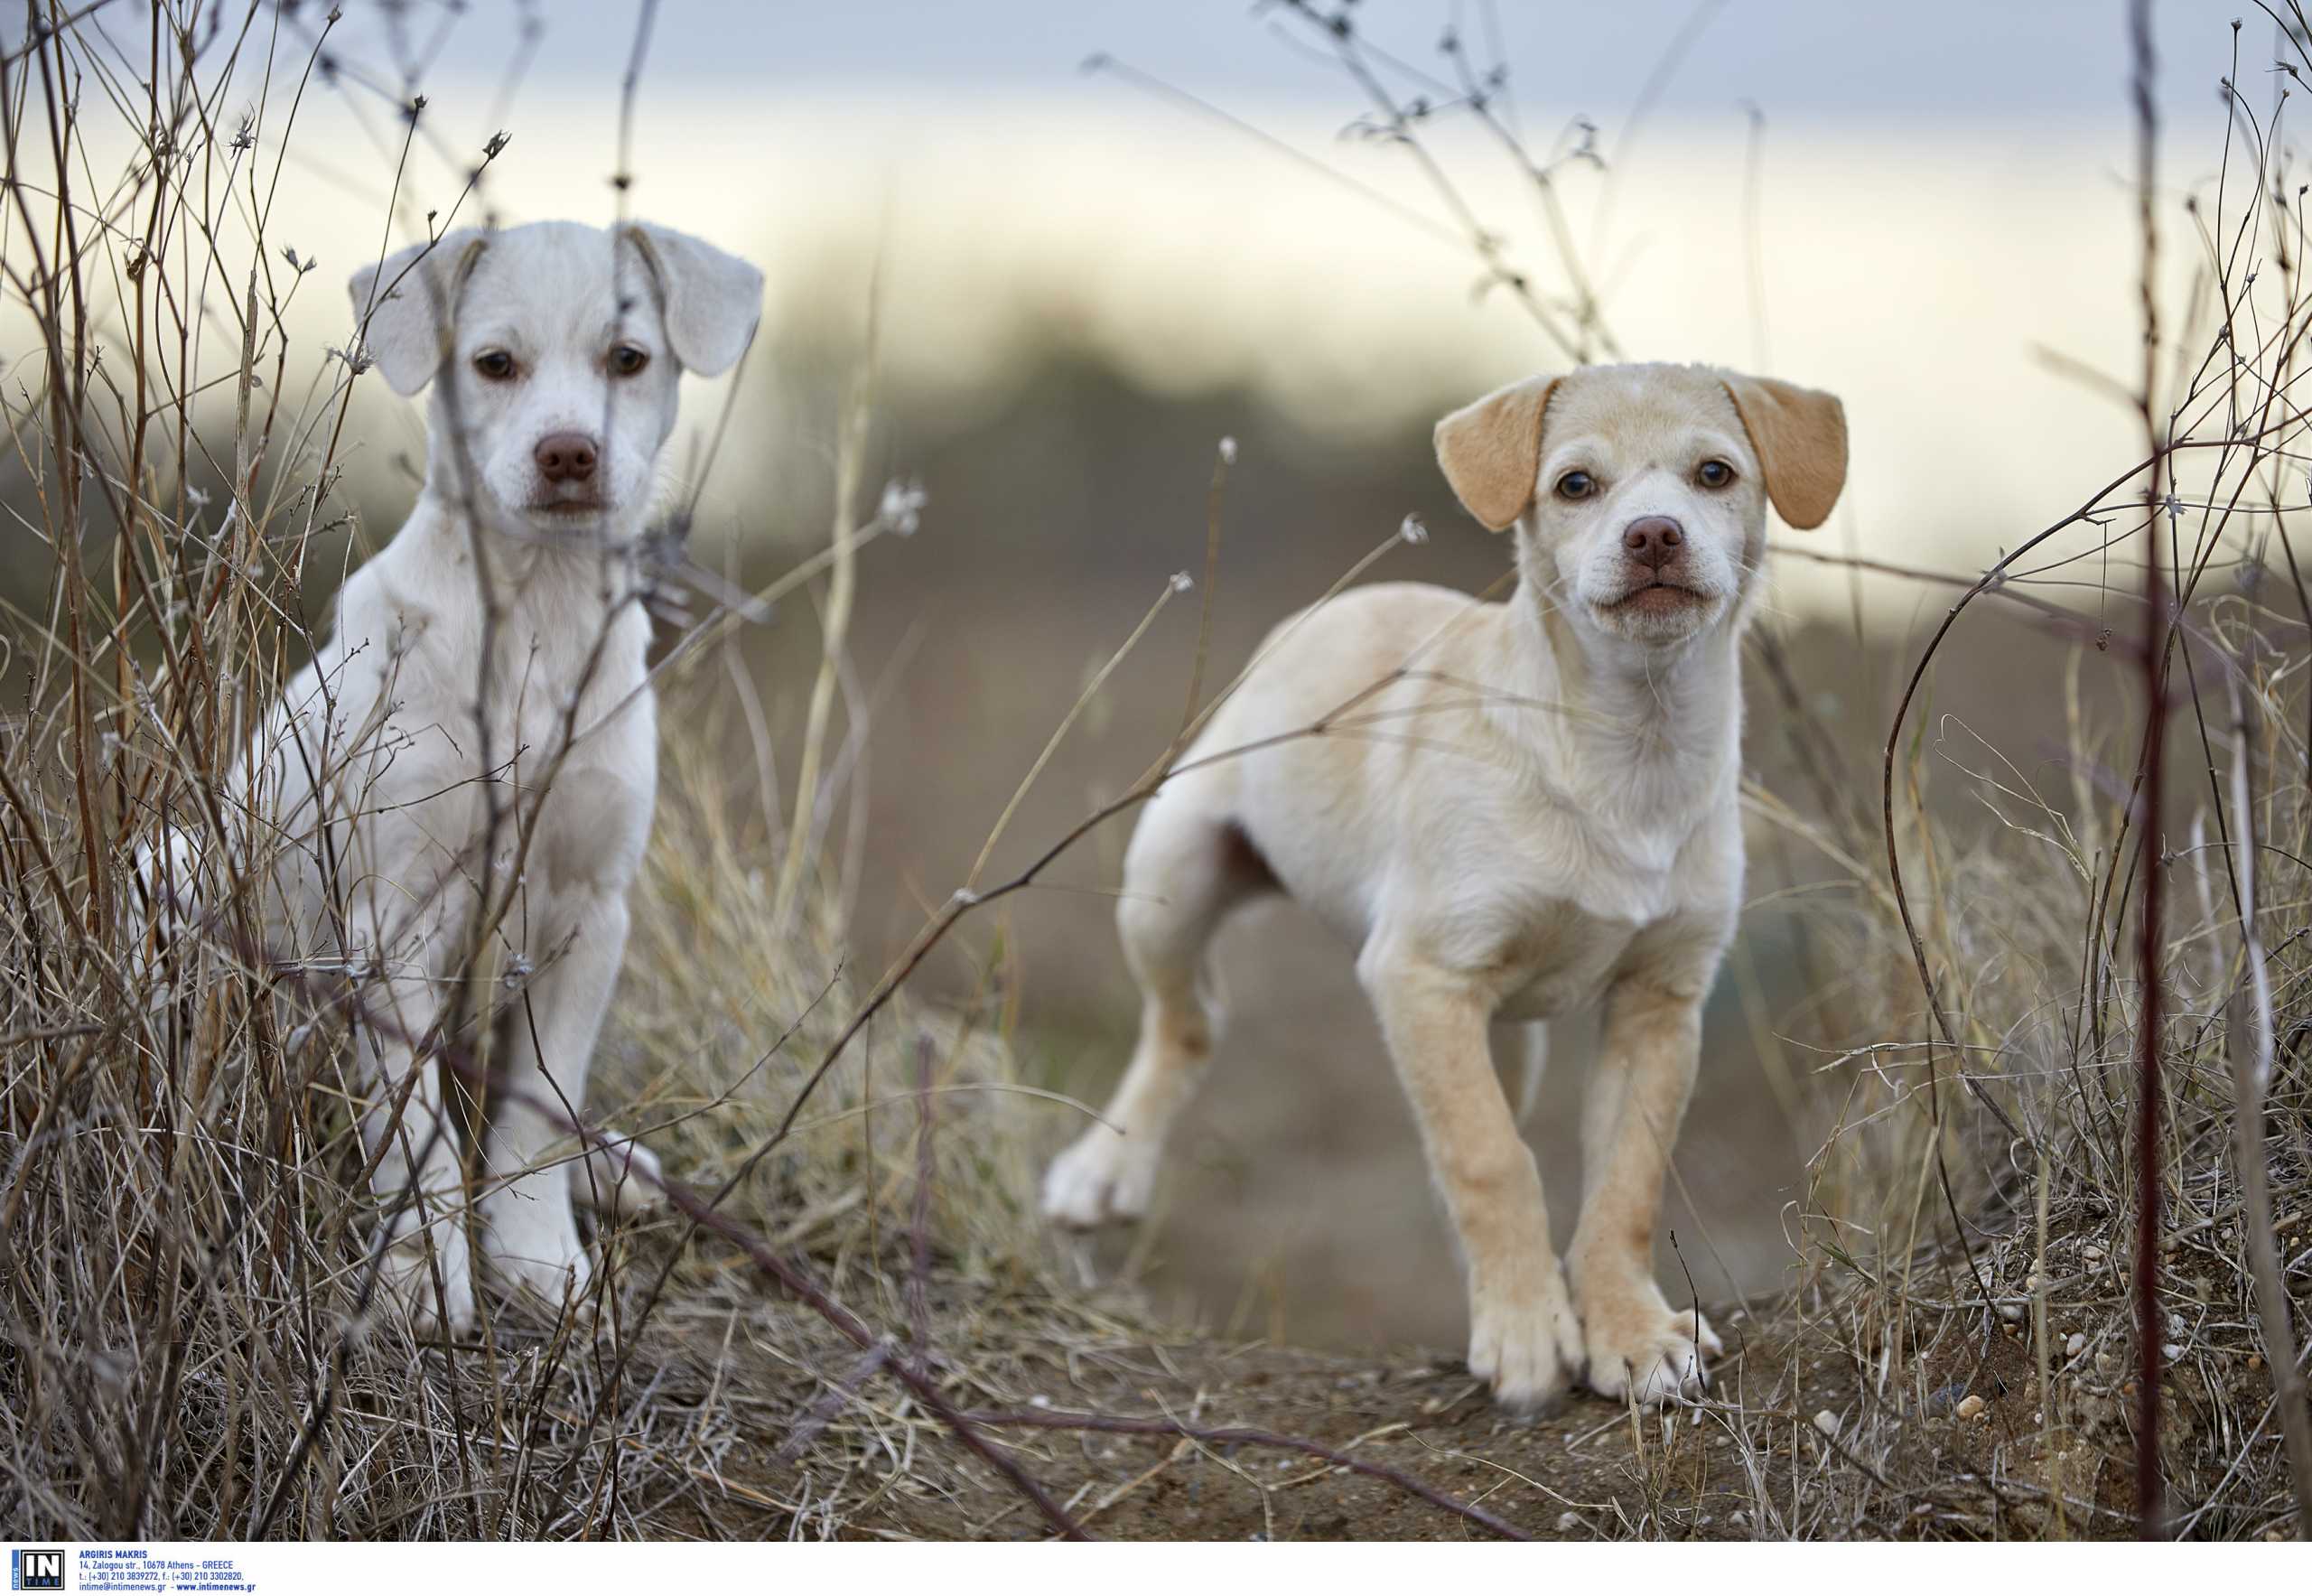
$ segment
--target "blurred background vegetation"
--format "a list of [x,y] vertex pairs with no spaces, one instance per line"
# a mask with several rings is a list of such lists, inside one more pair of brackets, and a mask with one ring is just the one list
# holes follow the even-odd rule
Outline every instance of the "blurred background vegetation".
[[[844,700],[860,751],[831,770],[855,968],[876,971],[965,875],[1023,770],[1175,570],[1202,571],[1214,451],[1234,438],[1211,647],[1222,668],[1412,514],[1435,535],[1384,556],[1370,575],[1482,589],[1506,570],[1507,549],[1461,516],[1432,466],[1429,423],[1496,381],[1565,361],[1481,267],[1413,159],[1366,126],[1356,86],[1279,9],[1222,0],[1171,5],[774,7],[670,0],[633,108],[630,207],[758,258],[771,281],[761,336],[739,376],[689,394],[676,471],[698,474],[723,404],[731,414],[693,531],[693,557],[751,587],[825,542],[840,395],[872,383],[872,476],[919,481],[929,498],[919,535],[865,551]],[[1972,572],[2132,461],[2134,420],[2080,375],[2132,370],[2131,197],[2120,173],[2121,38],[2103,5],[1960,2],[1886,21],[1847,5],[1636,4],[1612,9],[1373,0],[1361,24],[1418,71],[1440,71],[1439,34],[1455,27],[1516,67],[1509,117],[1551,168],[1621,351],[1761,369],[1844,396],[1856,440],[1848,499],[1808,548]],[[1461,1312],[1452,1253],[1344,950],[1290,905],[1262,908],[1224,938],[1234,1028],[1173,1161],[1161,1223],[1107,1252],[1214,1325],[1340,1346],[1455,1339]],[[267,469],[293,480],[327,435],[328,350],[350,337],[344,277],[437,212],[466,220],[610,216],[629,5],[350,5],[328,35],[280,178],[269,235],[312,268],[285,297],[284,413],[303,419]],[[1753,910],[1720,994],[1670,1224],[1705,1299],[1772,1289],[1792,1264],[1793,1207],[1843,1080],[1805,1019],[1839,977],[1807,928],[1823,872],[1784,837],[1757,839]],[[1947,588],[1782,557],[1763,631],[1784,667],[1752,671],[1751,764],[1767,790],[1844,780],[1865,808],[1895,690]],[[1123,1059],[1134,1008],[1108,922],[1128,818],[1099,831],[1038,890],[939,953],[926,983],[954,995],[1000,986],[1030,1076],[1095,1101]],[[1996,825],[1978,802],[1986,744],[2027,765],[2062,751],[2039,729],[2067,724],[2066,647],[1987,615],[1938,669],[1922,726],[1932,802],[1963,824]],[[1171,610],[1058,752],[993,863],[1015,865],[1141,773],[1175,725],[1197,631],[1186,605]],[[357,384],[337,536],[353,557],[391,534],[413,494],[424,440],[416,409]],[[2224,117],[2205,92],[2229,63],[2217,10],[2164,7],[2179,196],[2212,185]],[[1548,235],[1524,174],[1479,128],[1440,115],[1422,134],[1508,257],[1543,260]],[[820,644],[814,595],[798,592],[739,640],[776,761],[791,755]],[[0,459],[0,598],[36,622],[51,588],[21,459]],[[1574,1024],[1534,1131],[1562,1214],[1576,1178],[1566,1122],[1587,1027]],[[300,70],[324,23],[318,6],[260,9],[275,71]],[[2077,685],[2090,734],[2117,689],[2090,650]],[[0,307],[0,360],[37,357],[29,319]],[[202,436],[230,434],[230,384],[194,402]],[[323,548],[303,594],[318,623],[342,555]],[[395,107],[414,61],[427,100],[413,138]],[[127,150],[121,126],[89,121],[92,170]],[[230,125],[256,79],[247,70],[211,114]],[[1793,705],[1841,740],[1831,769]],[[513,139],[461,201],[487,138]],[[210,325],[220,378],[238,363],[237,340]]]

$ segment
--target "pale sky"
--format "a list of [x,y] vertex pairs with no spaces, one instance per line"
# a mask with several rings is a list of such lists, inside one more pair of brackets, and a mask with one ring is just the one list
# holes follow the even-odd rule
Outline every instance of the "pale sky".
[[[633,211],[713,238],[766,269],[765,349],[790,351],[858,324],[869,280],[881,282],[879,366],[892,394],[985,414],[1049,351],[1097,360],[1152,393],[1247,392],[1338,442],[1388,437],[1499,381],[1563,360],[1500,295],[1476,302],[1470,253],[1252,138],[1079,65],[1099,51],[1211,102],[1432,219],[1443,210],[1401,150],[1338,136],[1360,107],[1356,89],[1274,13],[1235,0],[1016,0],[937,5],[868,0],[818,5],[663,0],[637,111]],[[1652,120],[1627,144],[1630,106],[1696,10],[1691,0],[1544,5],[1498,0],[1498,21],[1525,135],[1542,150],[1576,113],[1596,117],[1615,175],[1570,172],[1564,199],[1630,354],[1757,366],[1843,393],[1856,415],[1856,487],[1843,513],[1885,546],[1970,560],[2136,445],[2125,413],[2085,397],[2042,352],[2117,373],[2137,359],[2125,11],[2118,0],[1949,0],[1925,6],[1854,0],[1732,0],[1707,8]],[[317,87],[300,111],[272,235],[324,266],[290,315],[300,349],[313,354],[345,337],[344,272],[453,202],[485,135],[503,126],[514,140],[465,220],[611,216],[618,91],[639,9],[632,0],[348,3],[331,43],[351,69],[388,68],[392,18],[421,40],[450,23],[425,76],[432,147],[401,168],[402,216],[386,227],[401,131],[375,93]],[[2241,13],[2242,87],[2261,119],[2272,98],[2272,25],[2254,7],[2174,0],[2157,9],[2164,59],[2168,296],[2180,305],[2196,261],[2181,191],[2214,197],[2225,121],[2215,94]],[[1547,284],[1558,275],[1522,176],[1464,119],[1434,129],[1434,145],[1479,217]],[[1432,67],[1439,28],[1456,14],[1473,42],[1488,36],[1480,0],[1366,0],[1357,13],[1401,56]],[[273,152],[321,5],[293,11],[256,157]],[[740,409],[756,436],[804,435],[825,418],[781,412],[782,388],[766,374]],[[499,87],[527,11],[546,25],[520,90],[500,113]],[[1746,104],[1767,117],[1752,282]],[[123,1],[102,14],[135,71],[144,7]],[[254,98],[263,50],[237,76],[227,115]],[[32,346],[0,315],[0,356]]]
[[[1922,136],[1966,122],[2120,124],[2128,64],[2121,0],[1945,0],[1927,6],[1863,0],[1618,0],[1611,5],[1554,0],[1366,0],[1356,12],[1376,39],[1409,61],[1430,66],[1442,25],[1456,18],[1472,41],[1484,41],[1492,16],[1529,114],[1551,121],[1581,111],[1610,124],[1623,116],[1678,33],[1702,13],[1698,37],[1662,102],[1665,115],[1708,115],[1748,100],[1793,123],[1838,119],[1912,124]],[[660,89],[704,81],[781,91],[904,91],[932,98],[1078,92],[1080,61],[1103,51],[1198,93],[1228,96],[1232,103],[1339,99],[1338,74],[1306,51],[1307,30],[1248,0],[848,0],[816,5],[741,0],[663,0],[650,48],[648,83]],[[2252,1],[2166,0],[2155,11],[2167,94],[2174,107],[2210,103],[2215,77],[2228,70],[2228,20],[2242,17],[2242,83],[2264,104],[2273,26]],[[556,93],[614,90],[639,9],[633,0],[538,0],[545,28],[532,81]],[[474,0],[441,58],[441,75],[493,74],[510,53],[523,9],[508,0]],[[368,55],[383,32],[380,6],[352,2],[340,28],[350,54]],[[430,33],[444,10],[422,0],[406,6],[413,36]]]

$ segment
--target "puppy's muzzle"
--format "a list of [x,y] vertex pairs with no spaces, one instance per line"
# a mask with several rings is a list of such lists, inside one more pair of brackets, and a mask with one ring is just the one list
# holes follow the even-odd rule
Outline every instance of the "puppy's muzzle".
[[1626,553],[1632,561],[1657,574],[1681,556],[1684,541],[1683,527],[1677,520],[1662,515],[1640,518],[1626,527],[1622,541]]
[[599,451],[593,438],[576,432],[559,432],[542,437],[534,448],[534,460],[544,481],[550,484],[589,484],[593,479],[599,461]]
[[599,473],[600,448],[594,437],[575,431],[553,433],[541,438],[534,447],[533,457],[539,482],[528,509],[553,517],[591,517],[604,509],[603,485]]

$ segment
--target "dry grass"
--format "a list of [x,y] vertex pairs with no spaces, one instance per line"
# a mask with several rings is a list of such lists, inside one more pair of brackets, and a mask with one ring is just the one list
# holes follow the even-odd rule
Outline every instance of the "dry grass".
[[[375,1293],[381,1206],[370,1192],[357,1121],[379,1086],[351,1068],[347,1021],[369,1015],[368,975],[343,960],[288,959],[264,939],[264,855],[240,857],[226,776],[312,640],[305,620],[363,534],[339,459],[357,359],[291,348],[282,314],[311,268],[268,240],[270,191],[333,21],[253,5],[237,22],[154,5],[145,14],[153,80],[91,22],[35,30],[0,66],[9,174],[0,223],[9,308],[26,312],[42,347],[8,374],[10,568],[33,602],[9,615],[6,673],[14,703],[0,752],[5,1169],[0,1362],[10,1526],[51,1538],[762,1534],[766,1520],[833,1527],[857,1414],[798,1423],[861,1358],[822,1313],[766,1294],[759,1270],[664,1217],[604,1237],[599,1321],[496,1313],[471,1341],[416,1346]],[[718,1222],[749,1227],[839,1295],[916,1329],[903,1377],[921,1382],[930,1314],[1048,1278],[1026,1211],[1026,1141],[1010,1131],[1006,1052],[980,1016],[924,1013],[896,999],[788,1132],[798,1081],[861,997],[842,965],[838,883],[799,867],[774,909],[778,852],[745,828],[701,755],[676,745],[620,1012],[595,1094],[695,1180],[732,1184]],[[478,1087],[501,1020],[519,1001],[480,935],[452,983],[461,1018],[429,1040],[456,1084]],[[157,940],[136,854],[167,826],[203,845],[181,934]],[[677,680],[754,606],[740,604],[695,628],[667,677]],[[906,497],[837,540],[834,560],[915,512]],[[403,163],[430,134],[423,110],[402,102]],[[131,154],[100,182],[91,149],[119,132]],[[410,197],[405,225],[446,229],[458,207],[423,216]],[[462,179],[464,205],[501,145],[493,139]],[[220,127],[221,105],[255,94],[247,122]]]
[[[1094,1285],[1032,1213],[1033,1179],[1058,1116],[1013,1070],[1009,971],[957,1010],[923,1005],[904,986],[916,957],[1008,887],[966,883],[891,973],[847,966],[862,718],[834,630],[800,780],[782,786],[758,704],[697,670],[740,610],[708,616],[676,667],[659,817],[590,1118],[643,1133],[685,1184],[684,1206],[601,1237],[600,1326],[500,1311],[468,1342],[419,1345],[371,1299],[379,1209],[364,1175],[344,1018],[362,1003],[359,975],[281,969],[256,938],[247,882],[210,880],[209,930],[154,957],[132,862],[161,822],[216,828],[222,776],[290,668],[350,521],[337,453],[351,368],[288,346],[277,313],[304,277],[270,245],[257,193],[294,129],[288,89],[264,98],[246,144],[216,116],[255,72],[255,47],[154,7],[149,96],[78,25],[0,62],[10,170],[0,221],[5,296],[45,346],[8,374],[10,561],[39,574],[5,631],[10,706],[0,745],[0,1497],[13,1534],[42,1538],[1017,1534],[1062,1523],[1122,1533],[1549,1533],[1635,1535],[2103,1535],[2134,1529],[2136,1108],[2146,974],[2166,984],[2158,1147],[2161,1450],[2173,1529],[2203,1537],[2305,1533],[2305,1311],[2312,1300],[2312,749],[2306,744],[2308,600],[2288,536],[2301,509],[2298,341],[2312,320],[2289,160],[2242,104],[2220,195],[2198,201],[2192,319],[2170,333],[2152,444],[2176,497],[2146,505],[2140,467],[1959,592],[2073,642],[2059,759],[1993,749],[1911,707],[1878,756],[1816,721],[1771,632],[1753,662],[1789,779],[1748,793],[1758,835],[1811,861],[1805,1004],[1755,1022],[1794,1070],[1790,1111],[1819,1148],[1793,1228],[1802,1271],[1785,1301],[1749,1305],[1712,1399],[1662,1416],[1580,1407],[1560,1430],[1504,1431],[1449,1363],[1386,1369],[1202,1341]],[[1577,355],[1614,348],[1578,259],[1527,274],[1469,219],[1484,266]],[[1284,8],[1339,54],[1393,141],[1455,107],[1394,100],[1393,65],[1307,7]],[[2110,707],[2145,666],[2166,686],[2174,789],[2146,841],[2144,714]],[[98,193],[62,107],[102,116],[112,89],[136,152]],[[2127,607],[2149,548],[2184,595],[2179,625]],[[2169,891],[2149,973],[2133,952],[2143,881],[2160,871]],[[438,1049],[462,1071],[488,1061],[488,1004]],[[2111,629],[2039,595],[2044,580],[2092,580]],[[1489,74],[1458,41],[1444,67],[1480,117]],[[1552,211],[1570,163],[1534,163],[1504,135]],[[854,583],[849,524],[828,559]]]

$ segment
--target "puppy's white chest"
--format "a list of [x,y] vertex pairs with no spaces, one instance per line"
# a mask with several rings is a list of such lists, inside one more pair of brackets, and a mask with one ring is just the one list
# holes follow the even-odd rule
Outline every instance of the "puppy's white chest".
[[1667,840],[1642,835],[1602,846],[1586,826],[1560,825],[1534,854],[1515,856],[1497,869],[1464,921],[1476,945],[1468,949],[1499,994],[1501,1017],[1513,1020],[1546,1019],[1594,1003],[1632,956],[1634,947],[1656,930],[1689,919],[1720,884],[1697,870],[1697,853]]
[[[638,611],[608,618],[562,615],[522,594],[497,630],[497,656],[484,678],[480,628],[446,604],[420,609],[389,594],[349,617],[343,648],[351,659],[376,660],[373,691],[385,702],[377,735],[359,753],[366,795],[359,808],[386,857],[418,856],[437,871],[463,857],[473,869],[486,847],[491,869],[522,868],[528,886],[621,890],[639,866],[655,796],[655,713],[643,666],[648,628]],[[368,712],[358,700],[340,702],[340,736],[360,723]],[[494,836],[488,821],[494,807],[501,820]]]
[[639,869],[654,807],[656,781],[653,714],[647,695],[595,741],[581,744],[540,807],[536,853],[549,882],[558,890],[622,892]]
[[1597,998],[1642,925],[1637,919],[1594,913],[1571,900],[1538,900],[1525,909],[1523,931],[1507,939],[1498,957],[1497,979],[1503,994],[1498,1011],[1502,1018],[1519,1021],[1551,1018],[1587,1005]]

